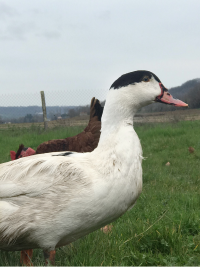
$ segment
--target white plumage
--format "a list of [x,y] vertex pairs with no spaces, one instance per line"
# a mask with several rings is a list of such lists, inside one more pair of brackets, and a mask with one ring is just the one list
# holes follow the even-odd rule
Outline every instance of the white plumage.
[[[124,84],[125,75],[119,78],[110,89],[107,97],[102,119],[102,126],[101,135],[98,147],[92,153],[74,153],[64,156],[59,152],[36,155],[19,159],[15,161],[5,163],[0,165],[0,249],[9,250],[21,250],[35,248],[41,248],[47,251],[53,250],[57,247],[65,245],[115,220],[133,206],[142,190],[142,151],[139,139],[133,128],[133,116],[137,109],[154,101],[161,93],[160,81],[153,73],[145,71],[132,72],[132,80]],[[148,76],[148,81],[143,79]]]
[[[65,245],[86,234],[92,230],[98,229],[122,215],[135,201],[141,191],[142,186],[141,173],[141,150],[138,139],[138,146],[136,146],[135,153],[127,153],[123,154],[121,150],[117,151],[115,147],[101,153],[99,146],[93,153],[77,154],[66,156],[51,156],[59,153],[53,153],[37,155],[2,164],[0,172],[1,177],[0,184],[1,206],[0,220],[1,238],[0,245],[4,245],[3,249],[18,250],[40,247],[51,250],[58,246]],[[130,189],[130,183],[132,183],[131,195],[124,197]],[[5,245],[5,240],[9,240],[8,246]],[[122,179],[122,175],[126,177],[126,182]],[[22,235],[18,244],[17,240]],[[134,170],[135,176],[131,176]],[[134,138],[137,140],[136,133]]]

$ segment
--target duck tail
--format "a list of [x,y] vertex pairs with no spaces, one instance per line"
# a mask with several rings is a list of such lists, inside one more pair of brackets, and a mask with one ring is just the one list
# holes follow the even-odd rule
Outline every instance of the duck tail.
[[103,111],[103,107],[101,105],[99,100],[94,97],[91,99],[90,112],[90,120],[94,117],[96,117],[97,116],[99,121],[101,121],[101,119]]

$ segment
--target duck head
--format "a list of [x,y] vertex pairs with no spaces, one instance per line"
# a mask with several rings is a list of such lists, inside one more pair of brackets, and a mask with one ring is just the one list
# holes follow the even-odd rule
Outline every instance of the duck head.
[[[153,73],[149,71],[142,70],[138,70],[130,73],[125,74],[120,77],[111,85],[110,90],[115,90],[122,89],[123,92],[121,96],[126,94],[129,99],[128,103],[132,99],[134,105],[137,109],[152,103],[153,102],[158,102],[166,104],[173,105],[179,107],[188,107],[188,105],[180,100],[174,99],[167,89],[162,83],[158,77]],[[133,95],[133,98],[130,96]]]

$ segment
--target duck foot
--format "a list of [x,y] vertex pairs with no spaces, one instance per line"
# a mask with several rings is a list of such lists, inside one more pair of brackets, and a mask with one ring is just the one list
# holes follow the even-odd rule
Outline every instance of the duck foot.
[[47,250],[43,250],[43,252],[45,260],[45,264],[48,265],[49,265],[49,264],[54,266],[55,264],[55,257],[56,251],[54,250],[49,251]]
[[23,266],[33,266],[32,260],[33,250],[31,249],[27,250],[25,250],[21,251],[20,259],[20,263],[21,262]]

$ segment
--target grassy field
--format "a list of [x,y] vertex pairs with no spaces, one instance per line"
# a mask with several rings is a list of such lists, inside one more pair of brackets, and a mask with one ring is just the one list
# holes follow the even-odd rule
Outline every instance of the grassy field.
[[[171,124],[143,125],[135,127],[142,144],[145,159],[143,162],[143,191],[134,208],[113,223],[112,233],[106,235],[99,230],[75,242],[68,246],[57,249],[56,260],[56,265],[127,265],[200,265],[200,190],[199,186],[200,182],[200,121],[185,121]],[[37,145],[44,141],[55,138],[62,138],[75,135],[85,127],[78,127],[72,128],[53,129],[45,132],[40,128],[24,129],[16,129],[0,132],[0,143],[1,149],[0,162],[4,162],[10,160],[9,155],[9,150],[16,150],[21,142],[26,146],[30,146],[35,149]],[[6,266],[11,265],[20,265],[20,252],[4,252],[0,251],[0,265]],[[34,250],[33,265],[43,265],[43,256],[41,250]],[[191,155],[188,150],[189,145],[195,148],[195,152]],[[170,161],[170,166],[164,165]]]

